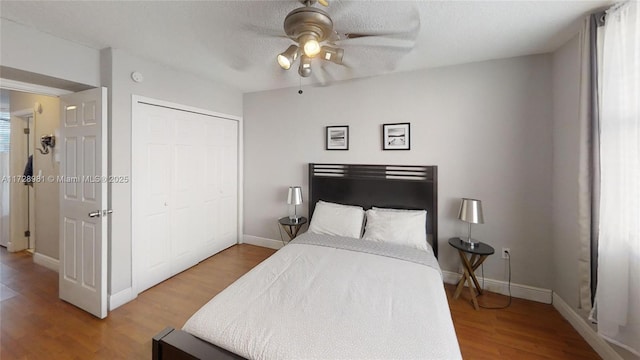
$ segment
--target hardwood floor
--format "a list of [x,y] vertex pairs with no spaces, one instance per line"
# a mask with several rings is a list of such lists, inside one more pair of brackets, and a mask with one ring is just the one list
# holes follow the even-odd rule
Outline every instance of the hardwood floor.
[[[16,293],[0,302],[0,359],[151,359],[151,337],[167,326],[180,327],[198,308],[244,273],[272,254],[274,250],[248,245],[239,245],[226,250],[217,255],[139,295],[137,299],[111,312],[106,319],[100,320],[57,298],[58,274],[33,263],[29,253],[8,254],[4,248],[0,248],[0,283]],[[448,285],[446,289],[462,353],[465,359],[599,359],[597,355],[552,306],[514,298],[511,308],[504,310],[485,310],[475,311],[465,298],[465,293],[457,300],[452,300],[453,287]],[[480,303],[489,306],[496,306],[507,302],[504,296],[487,293],[479,298]]]
[[[466,287],[458,300],[452,299],[456,286],[447,284],[445,287],[463,358],[470,359],[601,359],[598,355],[552,305],[514,298],[511,305],[506,309],[497,310],[481,309],[477,311],[472,307],[470,295]],[[502,307],[508,303],[508,297],[486,291],[477,298],[480,306],[491,307]]]
[[247,245],[232,247],[188,270],[142,293],[134,300],[109,313],[106,319],[100,320],[58,298],[58,274],[33,263],[31,255],[25,252],[10,255],[3,247],[0,251],[0,283],[15,291],[18,295],[0,302],[0,359],[151,359],[151,337],[167,326],[181,327],[192,314],[212,297],[274,252],[270,249]]

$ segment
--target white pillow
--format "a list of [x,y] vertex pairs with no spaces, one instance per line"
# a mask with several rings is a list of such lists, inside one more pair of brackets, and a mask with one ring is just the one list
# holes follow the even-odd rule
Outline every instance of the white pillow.
[[316,204],[308,231],[318,234],[322,234],[355,238],[360,238],[362,233],[362,229],[365,213],[363,208],[358,206],[354,206],[318,201]]
[[417,210],[405,209],[385,208],[381,208],[373,206],[371,209],[374,210],[378,211],[395,212],[401,212],[408,213],[406,212],[412,213],[410,212],[416,213],[420,213],[424,212],[426,215],[426,210]]
[[392,209],[373,208],[366,211],[366,222],[365,233],[363,239],[373,241],[393,243],[418,249],[425,251],[429,251],[427,242],[426,231],[426,210],[414,210]]

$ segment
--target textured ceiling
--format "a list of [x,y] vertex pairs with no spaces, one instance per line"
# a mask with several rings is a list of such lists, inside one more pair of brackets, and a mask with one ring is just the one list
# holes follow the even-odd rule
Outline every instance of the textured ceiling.
[[[288,71],[281,70],[275,60],[277,54],[285,50],[291,41],[283,36],[282,23],[287,13],[302,4],[294,0],[276,1],[4,1],[0,1],[0,15],[4,18],[97,49],[111,47],[125,50],[142,58],[160,63],[210,79],[223,82],[247,92],[279,88],[298,85],[297,64]],[[313,59],[314,77],[302,79],[302,85],[316,83],[329,84],[334,81],[423,68],[548,52],[556,49],[574,34],[576,22],[587,14],[613,3],[609,0],[589,1],[360,1],[330,0],[330,7],[326,9],[333,19],[335,29],[340,33],[368,33],[393,35],[343,40],[339,43],[345,50],[344,60],[346,67]]]

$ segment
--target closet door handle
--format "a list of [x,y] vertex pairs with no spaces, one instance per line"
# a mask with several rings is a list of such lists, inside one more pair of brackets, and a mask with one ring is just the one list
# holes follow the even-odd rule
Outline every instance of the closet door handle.
[[99,210],[91,212],[87,215],[91,218],[100,217],[101,215],[101,211]]

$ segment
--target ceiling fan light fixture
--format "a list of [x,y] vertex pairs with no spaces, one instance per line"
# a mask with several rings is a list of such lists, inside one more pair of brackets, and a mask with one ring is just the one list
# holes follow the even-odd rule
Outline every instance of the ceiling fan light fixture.
[[300,76],[304,77],[308,77],[310,76],[312,71],[311,66],[311,57],[305,56],[307,55],[302,55],[300,61],[300,63],[298,72]]
[[336,64],[342,64],[342,60],[344,55],[344,50],[341,48],[336,48],[328,46],[322,46],[321,49],[320,53],[321,57],[325,60],[330,61]]
[[313,57],[320,53],[321,48],[316,36],[309,34],[300,37],[298,41],[303,48],[304,53],[306,56]]
[[299,47],[295,45],[291,45],[282,53],[277,56],[277,61],[281,68],[286,69],[284,70],[289,70],[293,62],[297,59]]

